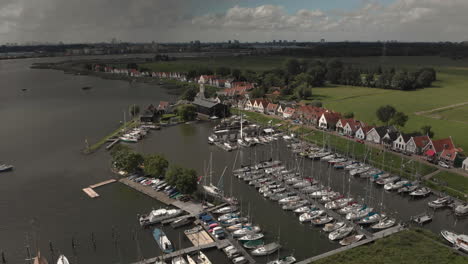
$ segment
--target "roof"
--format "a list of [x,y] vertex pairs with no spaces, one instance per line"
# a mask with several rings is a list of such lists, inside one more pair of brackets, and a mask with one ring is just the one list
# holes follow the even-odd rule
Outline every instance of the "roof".
[[420,148],[423,148],[431,141],[429,137],[427,136],[414,136],[413,139],[415,143],[416,146]]
[[454,161],[458,153],[458,149],[454,148],[450,149],[444,149],[440,155],[440,157],[444,159]]
[[376,127],[372,126],[366,126],[362,127],[361,125],[360,129],[362,129],[362,131],[366,134],[371,130]]
[[159,106],[158,104],[158,109],[162,110],[163,109],[167,109],[169,106],[169,102],[165,101],[160,101]]
[[263,106],[266,107],[268,106],[269,102],[267,100],[263,99],[253,99],[255,100],[251,100],[252,104],[254,104],[254,102],[258,102],[257,103],[258,106],[261,102]]
[[333,112],[324,112],[323,114],[328,123],[336,124],[337,123],[341,116],[341,114]]
[[201,98],[195,97],[194,102],[193,100],[192,104],[208,108],[211,108],[219,104],[220,103],[216,102],[207,99],[203,99]]
[[454,149],[455,147],[451,138],[451,137],[448,138],[436,140],[433,140],[432,143],[436,152],[439,153],[443,151],[445,149]]
[[295,110],[295,109],[290,107],[286,107],[284,111],[285,114],[294,114]]
[[271,111],[275,111],[278,107],[278,104],[269,103],[267,106],[267,110]]

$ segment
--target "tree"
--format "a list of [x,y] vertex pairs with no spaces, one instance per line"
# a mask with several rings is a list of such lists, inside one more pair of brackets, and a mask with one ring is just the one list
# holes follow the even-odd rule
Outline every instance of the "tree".
[[348,119],[353,118],[354,118],[354,113],[352,112],[347,112],[343,114],[343,117]]
[[393,76],[391,83],[391,87],[395,89],[404,90],[409,90],[411,87],[408,77],[407,72],[401,71],[397,71]]
[[167,172],[165,178],[166,182],[170,185],[175,186],[181,192],[185,194],[190,194],[197,190],[197,175],[195,170],[191,169],[185,169],[178,165],[172,165]]
[[340,60],[336,59],[331,59],[327,64],[327,69],[326,78],[330,83],[334,83],[335,84],[340,83],[341,79],[342,72],[343,68],[343,64]]
[[153,177],[157,177],[164,176],[169,165],[168,161],[164,156],[160,155],[156,155],[152,154],[154,155],[147,155],[144,159],[143,166],[144,164],[144,170],[145,174],[151,175]]
[[299,61],[296,59],[288,59],[285,63],[285,69],[287,73],[287,74],[291,75],[295,75],[299,74],[301,69],[301,65]]
[[322,107],[323,103],[322,105],[322,102],[318,101],[313,101],[309,104],[312,106],[318,107]]
[[130,105],[129,110],[130,115],[133,117],[137,116],[140,112],[140,107],[138,105],[134,104],[132,105]]
[[425,125],[421,127],[421,131],[423,135],[427,135],[429,138],[433,138],[434,136],[434,132],[432,131],[432,127],[429,125]]
[[143,156],[139,154],[134,152],[128,147],[127,146],[123,147],[118,147],[121,145],[114,147],[116,148],[111,151],[112,160],[113,164],[117,169],[125,171],[130,173],[136,171],[138,168],[143,162]]
[[416,79],[416,84],[420,87],[427,87],[431,86],[433,79],[432,73],[429,71],[425,70],[421,72],[420,72]]
[[194,86],[192,85],[186,89],[181,96],[181,98],[182,100],[193,101],[196,96],[198,92],[197,88]]
[[396,112],[392,118],[391,123],[396,126],[400,127],[404,127],[406,123],[408,120],[408,116],[402,112]]
[[376,113],[377,117],[381,122],[386,123],[387,127],[388,125],[390,120],[392,119],[396,112],[396,110],[393,106],[387,105],[386,106],[382,106],[377,109]]
[[197,110],[195,106],[193,105],[187,104],[189,105],[182,105],[178,107],[177,106],[176,112],[178,116],[182,118],[182,120],[186,121],[190,121],[195,120],[195,119],[197,116]]
[[258,87],[254,89],[253,89],[250,94],[251,98],[263,98],[265,94],[265,93],[264,89],[263,89],[259,87]]
[[272,86],[276,87],[280,87],[284,85],[284,80],[283,80],[277,75],[273,73],[267,73],[263,78],[263,85],[266,87],[272,87]]
[[231,72],[232,77],[236,79],[237,80],[239,80],[241,76],[242,72],[241,74],[241,70],[237,69],[232,69]]
[[315,87],[319,87],[324,86],[326,78],[326,69],[324,66],[320,65],[316,65],[311,68],[310,68],[308,72],[311,78],[311,85]]
[[231,73],[231,69],[227,67],[221,67],[223,66],[216,68],[216,74],[222,76],[227,76]]
[[312,88],[308,87],[307,83],[302,83],[294,89],[294,94],[297,99],[305,99],[309,98],[312,94],[311,89]]

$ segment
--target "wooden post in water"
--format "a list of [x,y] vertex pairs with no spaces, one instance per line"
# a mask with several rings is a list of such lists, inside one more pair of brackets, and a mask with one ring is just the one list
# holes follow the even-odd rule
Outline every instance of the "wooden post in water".
[[96,242],[94,232],[92,232],[91,235],[91,241],[94,253],[95,251],[96,253],[97,248],[96,246]]
[[7,263],[5,255],[5,254],[2,250],[1,254],[2,264],[6,264]]

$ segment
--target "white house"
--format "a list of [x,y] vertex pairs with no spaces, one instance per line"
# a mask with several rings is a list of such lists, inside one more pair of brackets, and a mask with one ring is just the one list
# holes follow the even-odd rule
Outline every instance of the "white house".
[[278,109],[277,107],[276,114],[279,116],[283,116],[283,114],[284,110],[282,105],[278,104]]
[[431,141],[431,139],[427,136],[415,136],[410,138],[406,145],[406,151],[413,154],[422,154],[423,150]]
[[290,118],[294,115],[295,111],[295,109],[290,107],[286,107],[284,110],[283,114],[283,118],[287,119]]
[[342,132],[343,131],[345,126],[347,122],[347,119],[339,119],[336,125],[336,129],[338,132]]
[[380,144],[381,144],[384,137],[387,133],[391,131],[396,132],[396,129],[392,126],[389,127],[383,126],[379,127],[373,128],[367,132],[366,136],[366,140],[373,143]]
[[393,146],[392,146],[394,150],[401,151],[406,151],[406,146],[411,137],[402,133],[400,133],[400,134],[393,142]]
[[253,101],[253,110],[257,112],[264,113],[265,113],[266,109],[268,105],[268,102],[266,100],[262,99],[256,99],[254,100]]
[[254,109],[253,106],[254,108],[254,100],[248,100],[245,104],[244,108],[245,110],[249,110],[250,111]]
[[375,127],[370,127],[366,126],[368,127],[358,127],[360,128],[356,131],[355,136],[355,138],[363,140],[367,139],[366,138],[366,136],[369,131]]
[[467,172],[468,170],[468,158],[466,158],[462,163],[462,169],[466,170]]
[[340,119],[340,115],[338,113],[326,112],[324,113],[323,113],[319,120],[319,128],[324,129],[329,129],[334,130],[339,119]]

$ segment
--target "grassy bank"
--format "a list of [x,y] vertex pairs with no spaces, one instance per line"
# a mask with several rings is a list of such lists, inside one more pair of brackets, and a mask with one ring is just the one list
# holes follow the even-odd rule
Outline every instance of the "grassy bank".
[[434,177],[425,183],[437,190],[448,194],[456,197],[462,200],[468,201],[468,178],[458,174],[445,171],[442,171],[434,176]]
[[83,153],[88,154],[92,153],[97,150],[103,145],[107,143],[109,139],[114,138],[121,135],[124,128],[132,128],[136,127],[140,124],[138,120],[135,119],[130,121],[125,124],[123,124],[118,128],[111,133],[107,135],[97,142],[92,145],[88,148],[83,151]]
[[418,229],[419,230],[409,230],[401,232],[379,240],[371,244],[354,248],[344,252],[313,262],[315,264],[326,264],[330,263],[351,264],[356,264],[371,263],[375,264],[388,263],[411,264],[460,264],[468,262],[468,258],[458,255],[452,250],[443,246],[434,239],[434,235]]

